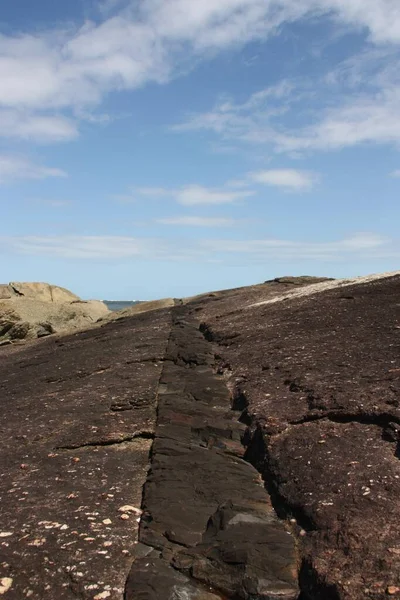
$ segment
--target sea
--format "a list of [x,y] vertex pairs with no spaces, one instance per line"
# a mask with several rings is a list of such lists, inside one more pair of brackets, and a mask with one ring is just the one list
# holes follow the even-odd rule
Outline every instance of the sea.
[[111,301],[105,300],[103,301],[111,311],[117,311],[125,309],[136,304],[140,303],[140,301]]

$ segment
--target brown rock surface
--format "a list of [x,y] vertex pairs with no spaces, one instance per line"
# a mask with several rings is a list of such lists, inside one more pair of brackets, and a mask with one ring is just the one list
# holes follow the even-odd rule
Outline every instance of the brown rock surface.
[[172,298],[166,298],[157,300],[150,301],[140,302],[127,308],[117,311],[111,312],[103,317],[102,321],[106,322],[113,321],[137,315],[144,313],[162,309],[169,308],[175,306],[175,300]]
[[0,371],[0,445],[0,494],[1,516],[0,539],[0,579],[8,578],[14,581],[5,598],[17,600],[28,597],[39,600],[90,599],[104,592],[110,592],[100,598],[121,598],[137,540],[138,514],[118,510],[127,506],[140,509],[143,485],[148,467],[148,457],[155,425],[157,385],[163,363],[157,359],[164,355],[170,329],[168,314],[159,314],[151,318],[124,324],[122,333],[120,324],[111,324],[99,329],[60,338],[53,337],[25,348],[9,347],[1,348]]
[[243,289],[239,309],[228,296],[217,304],[193,304],[193,308],[204,320],[203,329],[206,335],[217,347],[220,372],[225,374],[237,407],[243,409],[242,421],[248,424],[246,456],[262,473],[277,513],[298,526],[302,564],[300,580],[304,598],[341,600],[382,599],[400,584],[400,399],[399,395],[400,359],[400,275],[388,278],[336,288],[307,296],[293,297],[285,302],[275,302],[271,290],[252,307],[254,297]]
[[[381,600],[400,597],[400,351],[400,275],[380,279],[366,278],[356,281],[322,281],[307,287],[286,281],[204,295],[175,306],[121,319],[83,333],[47,339],[24,347],[0,347],[0,499],[2,515],[0,533],[0,591],[7,598],[144,600]],[[136,523],[142,509],[139,533]]]

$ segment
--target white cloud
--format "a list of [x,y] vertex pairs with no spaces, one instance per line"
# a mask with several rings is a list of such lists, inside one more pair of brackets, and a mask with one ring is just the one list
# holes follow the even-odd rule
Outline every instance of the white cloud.
[[157,223],[168,225],[180,226],[211,227],[223,227],[230,226],[234,225],[236,221],[232,218],[214,217],[183,216],[179,217],[175,217],[158,219]]
[[136,193],[142,196],[153,197],[167,197],[172,195],[176,192],[160,187],[143,187],[141,188],[137,188]]
[[112,13],[100,23],[89,22],[73,27],[69,24],[62,28],[28,34],[0,35],[0,109],[26,111],[25,120],[29,121],[18,135],[22,137],[40,137],[49,141],[72,138],[77,133],[73,122],[53,121],[62,118],[57,114],[61,109],[78,112],[100,104],[105,94],[114,91],[138,88],[148,82],[164,83],[184,72],[200,59],[205,59],[222,50],[265,38],[275,33],[281,25],[309,17],[324,16],[366,32],[374,44],[400,44],[400,4],[396,0],[265,0],[144,0],[102,0],[103,14]]
[[150,242],[142,242],[134,238],[119,236],[49,236],[45,237],[33,236],[28,236],[24,237],[20,237],[4,239],[16,253],[35,255],[49,255],[56,258],[72,258],[95,259],[101,258],[118,259],[144,255]]
[[204,205],[212,205],[227,204],[250,197],[256,193],[250,190],[240,191],[241,192],[224,189],[223,190],[207,188],[199,185],[190,185],[183,188],[176,193],[176,199],[179,204],[187,206]]
[[39,165],[25,158],[14,156],[0,155],[0,184],[22,179],[44,179],[50,177],[66,177],[67,173],[63,170]]
[[348,100],[343,105],[336,108],[327,110],[319,123],[290,134],[282,135],[278,141],[280,148],[285,151],[315,149],[338,149],[366,143],[400,143],[400,86],[389,86],[388,88],[369,94],[361,94]]
[[243,254],[250,255],[256,258],[282,260],[307,259],[326,260],[343,259],[350,256],[365,257],[379,257],[400,256],[400,248],[393,245],[391,239],[372,233],[360,233],[344,239],[332,242],[304,242],[276,239],[242,240],[208,240],[203,242],[203,248],[216,254]]
[[[400,53],[391,50],[367,53],[352,61],[345,61],[343,65],[321,80],[313,81],[297,81],[295,87],[285,80],[273,88],[268,88],[250,96],[246,102],[239,104],[227,100],[219,101],[210,111],[189,115],[184,122],[172,127],[172,131],[210,131],[222,139],[267,146],[278,152],[294,153],[318,150],[334,150],[361,144],[400,144]],[[293,117],[306,123],[302,126],[288,127]],[[280,96],[276,95],[276,90],[280,90]],[[388,61],[385,67],[384,58]]]
[[249,176],[254,182],[262,184],[280,187],[287,190],[299,190],[299,191],[311,189],[318,180],[316,175],[310,172],[291,169],[273,169],[271,170],[266,170],[250,173]]
[[77,137],[78,133],[77,125],[73,120],[65,118],[61,116],[54,116],[37,114],[31,114],[24,111],[10,110],[11,109],[0,110],[0,136],[5,137],[16,138],[38,142],[47,142],[68,141]]
[[88,260],[107,259],[111,260],[132,259],[155,259],[175,261],[197,260],[205,262],[214,261],[237,260],[241,259],[255,261],[273,260],[290,264],[295,260],[324,261],[338,261],[358,259],[363,260],[400,257],[400,243],[373,233],[360,233],[341,240],[329,242],[304,242],[276,239],[233,239],[195,240],[189,241],[185,237],[185,243],[176,238],[166,239],[137,238],[122,236],[40,236],[0,237],[0,246],[3,252],[17,254],[44,255],[62,259],[79,259]]
[[131,194],[115,196],[113,197],[123,202],[131,202],[140,198],[152,198],[156,199],[169,198],[184,206],[211,205],[229,204],[252,196],[256,193],[250,189],[245,189],[238,191],[232,188],[229,182],[221,188],[211,188],[196,184],[192,184],[176,188],[148,187],[134,188]]
[[398,170],[393,171],[391,174],[392,177],[396,178],[400,178],[400,169],[396,169]]

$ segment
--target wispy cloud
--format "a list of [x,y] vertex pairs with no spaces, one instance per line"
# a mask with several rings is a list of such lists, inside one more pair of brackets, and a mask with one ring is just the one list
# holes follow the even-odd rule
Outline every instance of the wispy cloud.
[[55,142],[70,141],[78,136],[78,129],[76,123],[71,119],[59,116],[42,115],[38,113],[33,114],[29,111],[8,109],[0,109],[0,137],[14,138],[42,143]]
[[14,181],[24,179],[44,179],[50,177],[67,177],[67,173],[60,169],[39,165],[26,158],[8,155],[0,155],[0,184],[8,183]]
[[54,208],[65,208],[72,205],[72,202],[68,200],[64,200],[52,198],[27,198],[26,201],[28,204],[35,205],[39,205],[46,206]]
[[150,187],[133,188],[130,194],[113,196],[119,201],[126,202],[138,201],[144,198],[162,199],[169,198],[181,205],[186,206],[209,205],[215,205],[228,204],[248,198],[254,195],[255,191],[251,189],[242,189],[239,191],[227,183],[221,187],[208,187],[197,184],[191,184],[176,188]]
[[138,238],[122,236],[46,236],[0,237],[0,246],[3,252],[18,254],[43,255],[65,259],[101,260],[139,259],[143,260],[156,258],[162,260],[178,261],[197,260],[205,262],[210,261],[248,260],[273,260],[290,264],[295,260],[324,261],[363,260],[400,257],[400,242],[372,233],[360,233],[341,240],[328,242],[296,241],[277,239],[251,239],[242,240],[212,239],[194,240],[190,242],[185,238],[185,243],[176,238],[169,239]]
[[394,170],[391,174],[392,177],[396,178],[400,178],[400,169],[396,169],[398,170]]
[[311,172],[292,169],[271,169],[250,173],[249,178],[256,183],[273,186],[293,191],[302,191],[311,189],[315,185],[318,180],[317,175]]
[[214,189],[208,188],[198,185],[192,185],[182,188],[176,195],[176,199],[179,204],[187,206],[204,205],[212,205],[227,204],[253,196],[255,192],[251,190],[239,191],[235,191],[226,189]]
[[210,217],[188,216],[182,216],[178,217],[162,218],[157,220],[157,223],[168,225],[176,226],[213,227],[228,227],[234,225],[237,221],[231,218],[217,217]]
[[[104,13],[100,23],[87,21],[81,26],[77,25],[40,32],[0,35],[0,109],[22,113],[24,122],[16,135],[50,141],[70,139],[77,134],[77,124],[59,111],[79,113],[82,109],[90,110],[99,105],[108,92],[138,88],[149,82],[166,83],[195,64],[229,48],[264,39],[273,34],[285,23],[318,16],[332,19],[366,33],[373,44],[400,44],[400,5],[394,0],[293,0],[201,0],[143,0],[139,3],[135,0],[103,0],[100,6]],[[3,135],[14,135],[14,131],[3,124]]]
[[48,255],[57,258],[72,258],[95,259],[101,258],[118,259],[145,255],[149,250],[152,245],[151,240],[141,240],[130,237],[116,236],[27,236],[23,237],[7,238],[2,238],[3,243],[10,249],[17,253],[33,255]]
[[242,254],[250,255],[256,258],[269,258],[279,260],[310,259],[321,260],[328,260],[343,259],[347,257],[400,256],[400,245],[395,246],[390,239],[373,233],[359,233],[347,238],[331,242],[303,242],[277,239],[235,240],[207,240],[203,242],[203,247],[217,255]]
[[[397,43],[394,47],[382,47],[366,51],[339,64],[334,70],[315,80],[309,78],[297,79],[294,83],[287,80],[253,94],[244,102],[238,103],[231,99],[222,98],[208,111],[197,114],[189,114],[184,121],[172,126],[171,130],[176,132],[195,131],[209,131],[220,139],[222,143],[233,142],[266,146],[276,152],[296,153],[309,151],[334,150],[364,144],[400,144],[400,49]],[[303,124],[295,126],[289,124],[297,121]],[[400,30],[400,16],[397,24]]]

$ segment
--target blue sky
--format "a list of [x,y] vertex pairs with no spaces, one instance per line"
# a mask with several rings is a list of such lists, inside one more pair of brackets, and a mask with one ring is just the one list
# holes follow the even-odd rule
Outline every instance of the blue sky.
[[182,297],[199,292],[256,283],[282,274],[310,274],[340,277],[399,269],[400,252],[399,225],[400,157],[400,3],[396,0],[132,0],[70,0],[62,4],[51,0],[5,0],[0,9],[0,281],[47,281],[69,288],[84,297],[116,299],[147,299],[168,296]]

